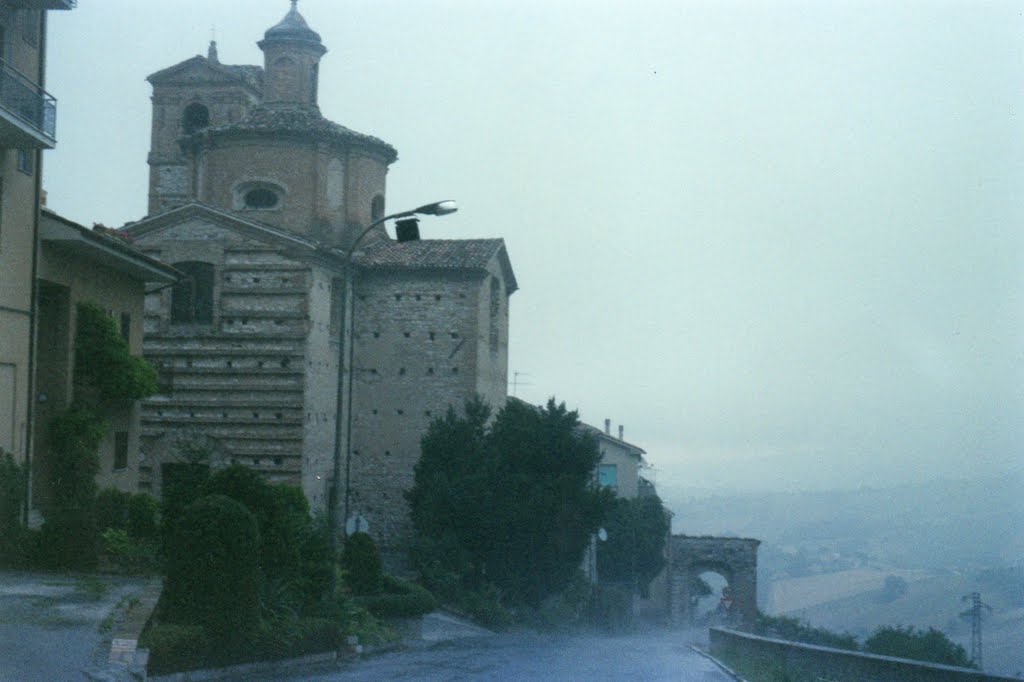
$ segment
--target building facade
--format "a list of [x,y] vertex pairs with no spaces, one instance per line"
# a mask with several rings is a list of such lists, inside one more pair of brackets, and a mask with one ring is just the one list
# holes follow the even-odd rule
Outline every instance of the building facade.
[[42,151],[55,147],[56,101],[45,89],[46,12],[51,9],[72,9],[74,0],[6,0],[0,4],[0,450],[12,453],[20,463],[31,459],[31,447],[33,339],[37,324],[34,313],[35,277],[37,268]]
[[[77,310],[79,303],[91,303],[104,310],[115,321],[133,356],[142,354],[143,310],[146,288],[170,286],[179,276],[172,268],[142,254],[122,239],[100,230],[88,229],[44,208],[41,215],[35,313],[38,326],[35,358],[31,511],[34,517],[46,516],[52,496],[48,486],[54,454],[50,448],[49,427],[53,418],[63,413],[74,399],[74,374]],[[138,485],[139,407],[135,404],[107,409],[102,416],[109,426],[98,451],[100,468],[96,483],[101,487],[111,487],[134,493]]]
[[[257,42],[265,57],[262,67],[221,64],[216,48],[152,75],[153,121],[150,157],[150,215],[125,228],[142,250],[190,276],[179,285],[146,298],[144,352],[160,370],[164,392],[144,404],[140,487],[157,493],[180,459],[182,439],[197,438],[213,444],[211,466],[235,462],[255,468],[273,480],[300,484],[314,508],[327,510],[339,524],[358,518],[387,553],[398,554],[410,531],[403,494],[419,456],[419,439],[431,417],[479,392],[500,408],[507,390],[508,297],[518,287],[501,239],[394,241],[377,221],[385,217],[385,179],[398,154],[388,143],[326,120],[318,110],[319,60],[327,49],[292,4],[291,10]],[[363,230],[371,229],[356,252],[350,251]]]

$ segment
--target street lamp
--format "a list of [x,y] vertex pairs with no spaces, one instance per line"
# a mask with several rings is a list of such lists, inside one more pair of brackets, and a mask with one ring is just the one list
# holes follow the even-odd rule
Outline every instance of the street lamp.
[[[445,216],[457,211],[456,201],[445,200],[424,205],[417,208],[386,215],[370,223],[352,243],[347,252],[345,262],[345,298],[342,315],[341,334],[343,342],[339,349],[338,364],[337,401],[344,411],[344,416],[336,421],[334,456],[334,473],[330,501],[330,517],[332,521],[332,538],[336,537],[337,522],[338,488],[341,478],[341,460],[344,452],[345,469],[344,474],[345,482],[344,521],[347,526],[350,513],[351,469],[353,372],[354,366],[354,282],[353,259],[359,245],[372,230],[389,220],[412,217],[418,215]],[[346,426],[343,440],[340,427],[341,423]],[[418,235],[411,238],[417,239]]]

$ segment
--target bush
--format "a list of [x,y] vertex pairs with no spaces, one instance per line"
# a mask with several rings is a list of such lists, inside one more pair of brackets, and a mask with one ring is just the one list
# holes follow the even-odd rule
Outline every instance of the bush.
[[368,595],[377,593],[381,587],[382,563],[378,550],[372,539],[367,533],[357,532],[352,534],[346,539],[342,558],[342,563],[347,572],[346,580],[353,593],[357,595]]
[[916,630],[913,626],[879,627],[865,642],[865,650],[870,653],[918,660],[963,667],[974,667],[963,647],[953,642],[942,632],[930,627],[927,631]]
[[0,566],[18,565],[23,559],[21,541],[23,530],[21,523],[21,516],[25,495],[26,476],[25,467],[16,462],[11,454],[0,449]]
[[413,617],[429,613],[437,608],[437,601],[431,593],[421,586],[390,575],[383,575],[381,581],[382,594],[359,597],[355,600],[363,606],[373,615],[381,618],[394,617]]
[[158,675],[203,667],[210,648],[202,626],[165,623],[148,628],[143,634],[139,645],[149,649],[149,657],[147,670],[150,675]]
[[502,629],[509,626],[513,621],[512,613],[502,605],[499,597],[498,590],[492,586],[485,585],[481,589],[462,592],[456,601],[456,605],[474,620],[482,625],[494,629]]
[[97,530],[96,525],[96,490],[95,477],[99,470],[98,446],[106,433],[106,422],[83,403],[74,403],[65,413],[54,418],[50,425],[53,460],[49,482],[54,502],[43,526],[43,563],[51,568],[92,568],[96,561]]
[[153,539],[132,538],[124,529],[109,528],[101,534],[101,546],[102,556],[107,563],[105,569],[128,574],[153,572],[158,569],[157,544]]
[[109,529],[127,530],[128,525],[129,503],[132,496],[129,492],[124,492],[112,487],[107,487],[98,492],[96,498],[96,527],[101,531]]
[[169,540],[162,616],[169,622],[203,625],[212,641],[221,644],[245,641],[260,622],[260,593],[262,578],[259,566],[259,532],[254,515],[241,503],[222,495],[212,495],[198,499],[184,510]]
[[823,628],[813,627],[802,622],[797,618],[782,616],[771,616],[758,612],[757,618],[755,622],[754,633],[758,635],[822,646],[857,651],[860,647],[856,637],[848,633],[837,633]]
[[608,632],[617,633],[629,630],[633,624],[633,596],[631,590],[618,587],[613,585],[601,584],[595,586],[589,614],[590,620],[598,627]]
[[218,494],[227,496],[245,505],[256,518],[260,534],[260,561],[266,578],[296,587],[301,579],[302,549],[311,531],[311,523],[308,504],[301,490],[294,486],[269,484],[258,472],[241,465],[233,465],[213,473],[203,486],[202,491],[204,495]]
[[140,539],[157,539],[159,532],[159,516],[160,502],[154,497],[146,493],[137,493],[131,496],[128,506],[127,528],[129,536]]

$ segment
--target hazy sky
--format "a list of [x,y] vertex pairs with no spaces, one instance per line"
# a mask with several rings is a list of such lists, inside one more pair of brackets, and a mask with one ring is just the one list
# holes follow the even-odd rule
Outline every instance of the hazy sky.
[[[659,2],[302,0],[298,7],[329,49],[322,63],[320,108],[328,118],[396,145],[400,158],[389,174],[388,206],[392,211],[448,197],[460,202],[460,213],[420,224],[424,237],[505,237],[521,289],[511,299],[510,377],[521,372],[517,394],[534,403],[555,395],[597,426],[608,416],[647,452],[659,486],[809,489],[1024,471],[1024,2]],[[145,215],[151,106],[146,75],[205,51],[214,26],[222,63],[263,64],[255,41],[289,9],[287,0],[82,0],[73,12],[51,12],[49,89],[58,99],[58,148],[45,156],[45,183],[51,207],[80,222],[118,225]]]

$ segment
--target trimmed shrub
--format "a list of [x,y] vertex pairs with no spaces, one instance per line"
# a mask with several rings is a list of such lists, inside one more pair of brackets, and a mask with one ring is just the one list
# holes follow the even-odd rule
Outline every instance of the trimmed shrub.
[[363,606],[372,614],[378,617],[413,617],[425,614],[437,608],[438,603],[434,596],[422,586],[401,579],[390,575],[384,575],[381,580],[382,594],[357,597],[356,602]]
[[203,495],[218,494],[225,495],[245,505],[256,518],[261,537],[260,554],[261,564],[266,578],[296,585],[301,578],[302,547],[311,530],[311,522],[308,504],[301,490],[294,486],[269,484],[258,472],[241,465],[232,465],[213,473],[203,486]]
[[147,670],[150,675],[158,675],[203,667],[210,647],[202,627],[165,623],[148,628],[143,634],[140,645],[150,650]]
[[342,563],[347,572],[346,580],[353,593],[357,595],[369,595],[377,593],[381,587],[382,563],[378,549],[370,536],[363,532],[356,532],[346,538],[342,559]]
[[127,528],[129,536],[139,539],[156,539],[159,533],[159,515],[160,503],[155,497],[146,493],[137,493],[131,496],[128,506],[128,513]]
[[222,495],[211,495],[199,499],[183,511],[169,540],[162,616],[169,622],[202,625],[214,643],[235,644],[245,641],[260,622],[260,593],[262,578],[259,566],[259,533],[255,517],[241,502]]
[[126,530],[128,525],[129,502],[132,497],[130,493],[121,491],[111,486],[98,491],[96,498],[96,527],[101,531],[108,529]]

